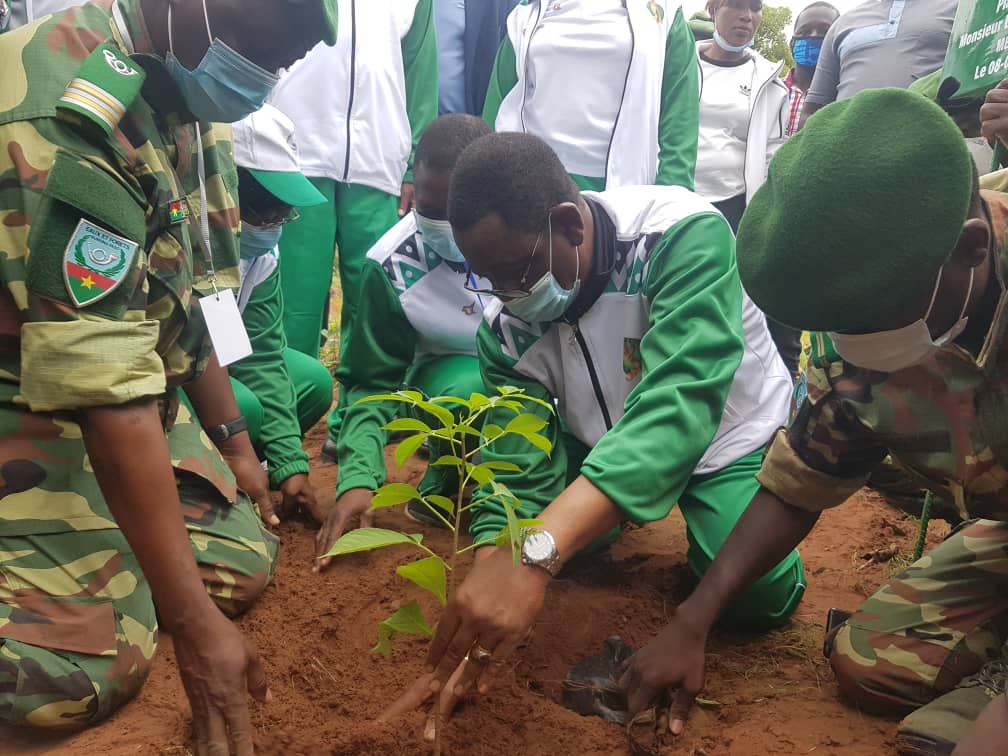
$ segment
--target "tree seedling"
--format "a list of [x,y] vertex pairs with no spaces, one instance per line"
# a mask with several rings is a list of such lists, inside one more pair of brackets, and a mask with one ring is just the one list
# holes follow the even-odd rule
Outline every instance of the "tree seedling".
[[[495,537],[496,546],[510,546],[515,564],[519,563],[523,535],[538,526],[538,521],[518,517],[520,502],[507,486],[496,480],[498,472],[524,473],[518,465],[502,460],[480,461],[480,453],[507,435],[517,435],[549,456],[553,448],[548,438],[539,432],[548,424],[542,417],[526,411],[528,403],[534,403],[554,412],[552,405],[512,387],[500,387],[494,397],[475,392],[467,399],[447,395],[425,399],[421,392],[406,390],[367,397],[360,402],[386,401],[407,405],[410,416],[396,419],[384,426],[385,431],[410,433],[395,449],[395,461],[400,467],[428,441],[449,452],[430,461],[431,466],[454,468],[458,485],[453,499],[438,493],[424,495],[409,483],[389,483],[374,491],[371,511],[418,501],[452,533],[452,551],[442,556],[423,543],[423,535],[380,528],[362,528],[345,533],[325,556],[337,556],[405,544],[423,552],[427,556],[395,568],[399,575],[434,595],[445,607],[456,585],[456,562],[459,555],[474,549],[474,545],[459,547],[463,513],[487,501],[497,500],[504,509],[507,523]],[[379,624],[378,641],[372,651],[389,657],[394,637],[400,633],[434,635],[417,600],[411,600]],[[486,413],[492,409],[508,411],[513,415],[505,426],[484,422]],[[440,707],[435,703],[435,756],[440,756]],[[478,484],[482,493],[465,504],[463,495],[470,484]]]

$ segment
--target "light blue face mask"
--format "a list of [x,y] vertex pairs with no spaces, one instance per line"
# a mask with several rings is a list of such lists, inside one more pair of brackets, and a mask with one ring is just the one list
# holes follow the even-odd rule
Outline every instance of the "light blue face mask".
[[522,297],[513,299],[504,304],[510,312],[529,323],[540,323],[553,321],[561,317],[578,295],[580,288],[580,262],[579,249],[575,246],[576,266],[575,281],[571,289],[564,289],[552,273],[552,240],[551,223],[548,219],[549,249],[549,270],[530,289],[528,294]]
[[282,226],[258,227],[242,221],[240,239],[240,258],[247,260],[255,259],[269,253],[276,248],[282,232]]
[[207,33],[210,45],[197,67],[192,70],[185,68],[174,55],[172,33],[172,5],[168,5],[169,50],[166,56],[167,71],[179,88],[188,109],[198,120],[226,123],[232,123],[260,109],[278,80],[276,75],[265,70],[232,49],[211,33],[205,1],[203,7]]
[[754,46],[754,38],[744,44],[736,46],[729,43],[715,30],[713,34],[713,38],[718,47],[727,52],[734,53],[741,53]]
[[414,210],[414,217],[418,229],[421,233],[424,245],[430,247],[438,256],[447,261],[455,263],[462,263],[466,261],[455,241],[449,221],[431,219]]

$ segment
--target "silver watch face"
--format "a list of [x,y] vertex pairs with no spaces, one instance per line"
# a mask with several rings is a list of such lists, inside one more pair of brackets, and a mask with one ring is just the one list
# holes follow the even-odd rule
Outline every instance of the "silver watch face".
[[553,539],[548,534],[541,532],[536,532],[528,535],[524,543],[522,551],[526,559],[532,562],[545,562],[555,556],[555,548]]

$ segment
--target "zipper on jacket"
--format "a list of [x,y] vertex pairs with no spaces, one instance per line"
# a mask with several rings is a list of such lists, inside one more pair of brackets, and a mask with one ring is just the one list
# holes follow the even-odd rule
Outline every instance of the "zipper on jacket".
[[[781,69],[781,64],[770,78],[766,79],[757,91],[756,95],[751,101],[751,107],[749,115],[750,133],[754,112],[760,97],[766,88],[778,75]],[[743,169],[743,174],[744,194],[747,205],[749,200],[749,189],[746,174],[746,169],[748,162],[749,141],[747,133],[747,137],[744,150]],[[757,72],[757,68],[754,60],[754,77]],[[701,75],[701,91],[702,89],[702,73]]]
[[587,344],[578,326],[577,322],[573,323],[568,323],[572,330],[573,335],[584,357],[587,369],[596,399],[602,414],[605,426],[607,431],[612,429],[613,425],[607,406],[598,375],[590,354]]
[[624,79],[623,89],[617,113],[610,136],[605,161],[603,179],[607,181],[609,173],[609,165],[611,157],[611,153],[617,127],[622,113],[626,92],[631,71],[633,58],[635,51],[635,34],[633,26],[627,6],[627,0],[621,0],[622,6],[627,13],[627,21],[630,34],[631,44],[626,73]]
[[539,27],[545,9],[544,6],[550,0],[543,0],[540,4],[536,21],[531,30],[525,48],[524,64],[525,78],[525,84],[523,89],[521,106],[519,110],[519,116],[523,132],[528,133],[524,118],[524,113],[526,105],[528,92],[528,65],[531,49],[531,41]]
[[351,44],[349,93],[346,117],[346,150],[343,177],[344,182],[348,180],[351,149],[351,120],[355,86],[356,42],[355,0],[351,0],[350,4]]

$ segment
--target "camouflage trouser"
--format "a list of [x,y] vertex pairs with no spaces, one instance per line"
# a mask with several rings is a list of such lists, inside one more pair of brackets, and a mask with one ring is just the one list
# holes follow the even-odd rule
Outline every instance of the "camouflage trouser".
[[943,543],[881,588],[843,625],[835,637],[830,660],[842,690],[868,712],[905,714],[955,687],[962,678],[973,673],[997,654],[1008,636],[1008,522],[976,520],[958,529]]
[[[19,466],[10,463],[0,466],[0,609],[0,722],[55,728],[87,726],[107,716],[137,693],[149,672],[157,641],[157,623],[150,590],[132,551],[100,496],[96,496],[84,476],[78,491],[45,490],[46,481],[59,480],[59,465],[73,465],[90,472],[78,440],[64,430],[61,439],[47,439],[36,461],[19,469],[36,470],[33,488],[4,497],[4,488],[26,488],[9,479]],[[176,479],[192,548],[208,591],[222,611],[233,616],[248,607],[264,589],[272,576],[279,540],[264,528],[248,499],[241,494],[232,506],[209,481],[182,469],[200,433],[184,414],[168,439],[176,465]],[[65,512],[74,507],[78,529],[56,528],[52,522],[16,518],[22,507]],[[10,449],[0,441],[0,452]],[[35,532],[25,532],[37,521]],[[103,519],[107,527],[95,527]]]

